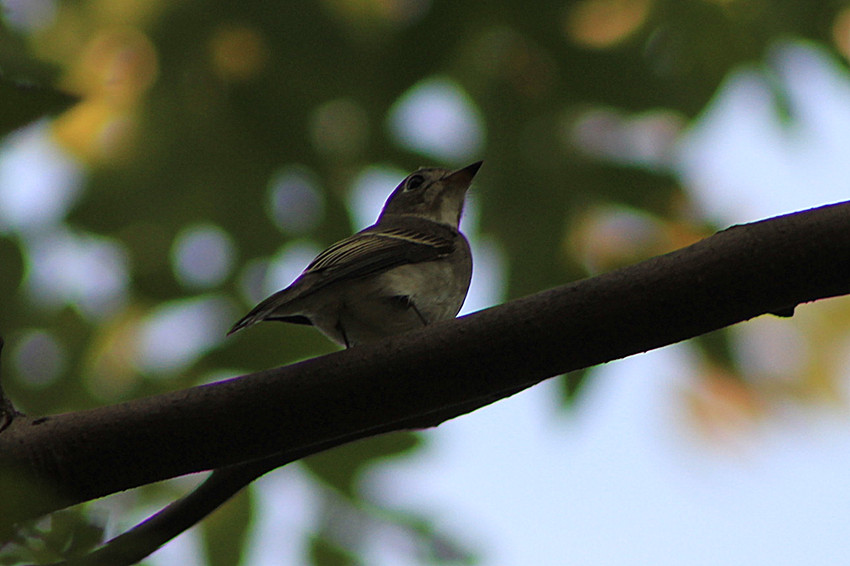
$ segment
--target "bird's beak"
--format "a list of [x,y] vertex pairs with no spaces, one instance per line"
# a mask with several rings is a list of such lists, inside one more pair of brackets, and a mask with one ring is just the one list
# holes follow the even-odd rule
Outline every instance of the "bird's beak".
[[468,188],[477,172],[484,161],[479,161],[453,172],[446,176],[444,180],[448,182],[448,184],[459,187]]

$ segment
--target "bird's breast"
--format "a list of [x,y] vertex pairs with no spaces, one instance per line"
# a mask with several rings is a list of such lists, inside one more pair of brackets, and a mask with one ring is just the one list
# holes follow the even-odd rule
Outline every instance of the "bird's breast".
[[471,272],[465,264],[456,264],[446,261],[434,261],[400,266],[390,270],[380,276],[380,283],[383,295],[408,297],[424,317],[430,322],[453,318],[462,307],[469,285]]

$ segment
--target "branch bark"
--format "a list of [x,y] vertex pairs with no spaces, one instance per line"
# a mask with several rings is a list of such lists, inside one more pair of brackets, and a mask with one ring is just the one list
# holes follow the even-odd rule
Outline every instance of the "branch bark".
[[[850,203],[842,203],[728,229],[691,246],[611,273],[559,287],[461,318],[371,344],[235,379],[108,407],[35,419],[19,415],[0,435],[0,472],[15,479],[0,482],[0,518],[9,522],[35,517],[62,507],[167,478],[268,457],[273,454],[306,455],[323,448],[380,432],[435,424],[473,410],[559,374],[657,348],[766,313],[786,310],[795,304],[850,293]],[[41,486],[40,498],[20,489],[23,481]]]

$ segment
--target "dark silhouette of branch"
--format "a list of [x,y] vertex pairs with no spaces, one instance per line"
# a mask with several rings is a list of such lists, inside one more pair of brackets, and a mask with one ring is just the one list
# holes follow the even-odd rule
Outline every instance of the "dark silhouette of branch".
[[47,566],[119,566],[136,564],[151,554],[163,545],[199,522],[253,481],[265,473],[309,454],[309,450],[305,450],[282,459],[279,455],[215,470],[208,479],[186,496],[168,506],[130,530],[116,537],[100,548],[87,555]]
[[465,317],[368,345],[223,382],[93,410],[38,419],[19,417],[0,435],[0,469],[51,488],[53,496],[14,502],[11,484],[0,486],[0,517],[10,522],[143,484],[214,467],[236,470],[240,462],[255,461],[258,475],[277,458],[281,464],[348,441],[386,431],[434,425],[509,395],[552,376],[670,344],[769,312],[787,312],[799,303],[850,293],[850,204],[842,203],[728,229],[686,248],[611,273],[559,287]]
[[[412,420],[373,430],[359,431],[323,444],[273,455],[269,457],[217,469],[197,488],[128,531],[112,539],[92,553],[76,558],[46,566],[129,566],[139,562],[173,539],[198,523],[252,482],[270,471],[302,458],[358,439],[404,428],[428,428],[459,414],[463,414],[490,402],[485,403],[477,403],[451,408],[424,420]],[[499,393],[498,398],[503,398],[506,394]]]

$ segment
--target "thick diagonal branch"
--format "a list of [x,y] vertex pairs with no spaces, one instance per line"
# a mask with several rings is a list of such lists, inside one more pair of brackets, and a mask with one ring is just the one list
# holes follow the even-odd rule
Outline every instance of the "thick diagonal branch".
[[615,272],[550,290],[471,315],[373,344],[224,382],[97,409],[39,419],[19,417],[0,435],[0,470],[51,488],[55,497],[16,499],[15,482],[0,483],[0,517],[9,520],[31,517],[65,506],[174,476],[266,457],[274,453],[298,453],[375,432],[407,427],[410,423],[435,422],[466,412],[555,375],[663,346],[766,313],[780,311],[800,303],[850,292],[850,204],[844,203],[728,229],[689,247]]

